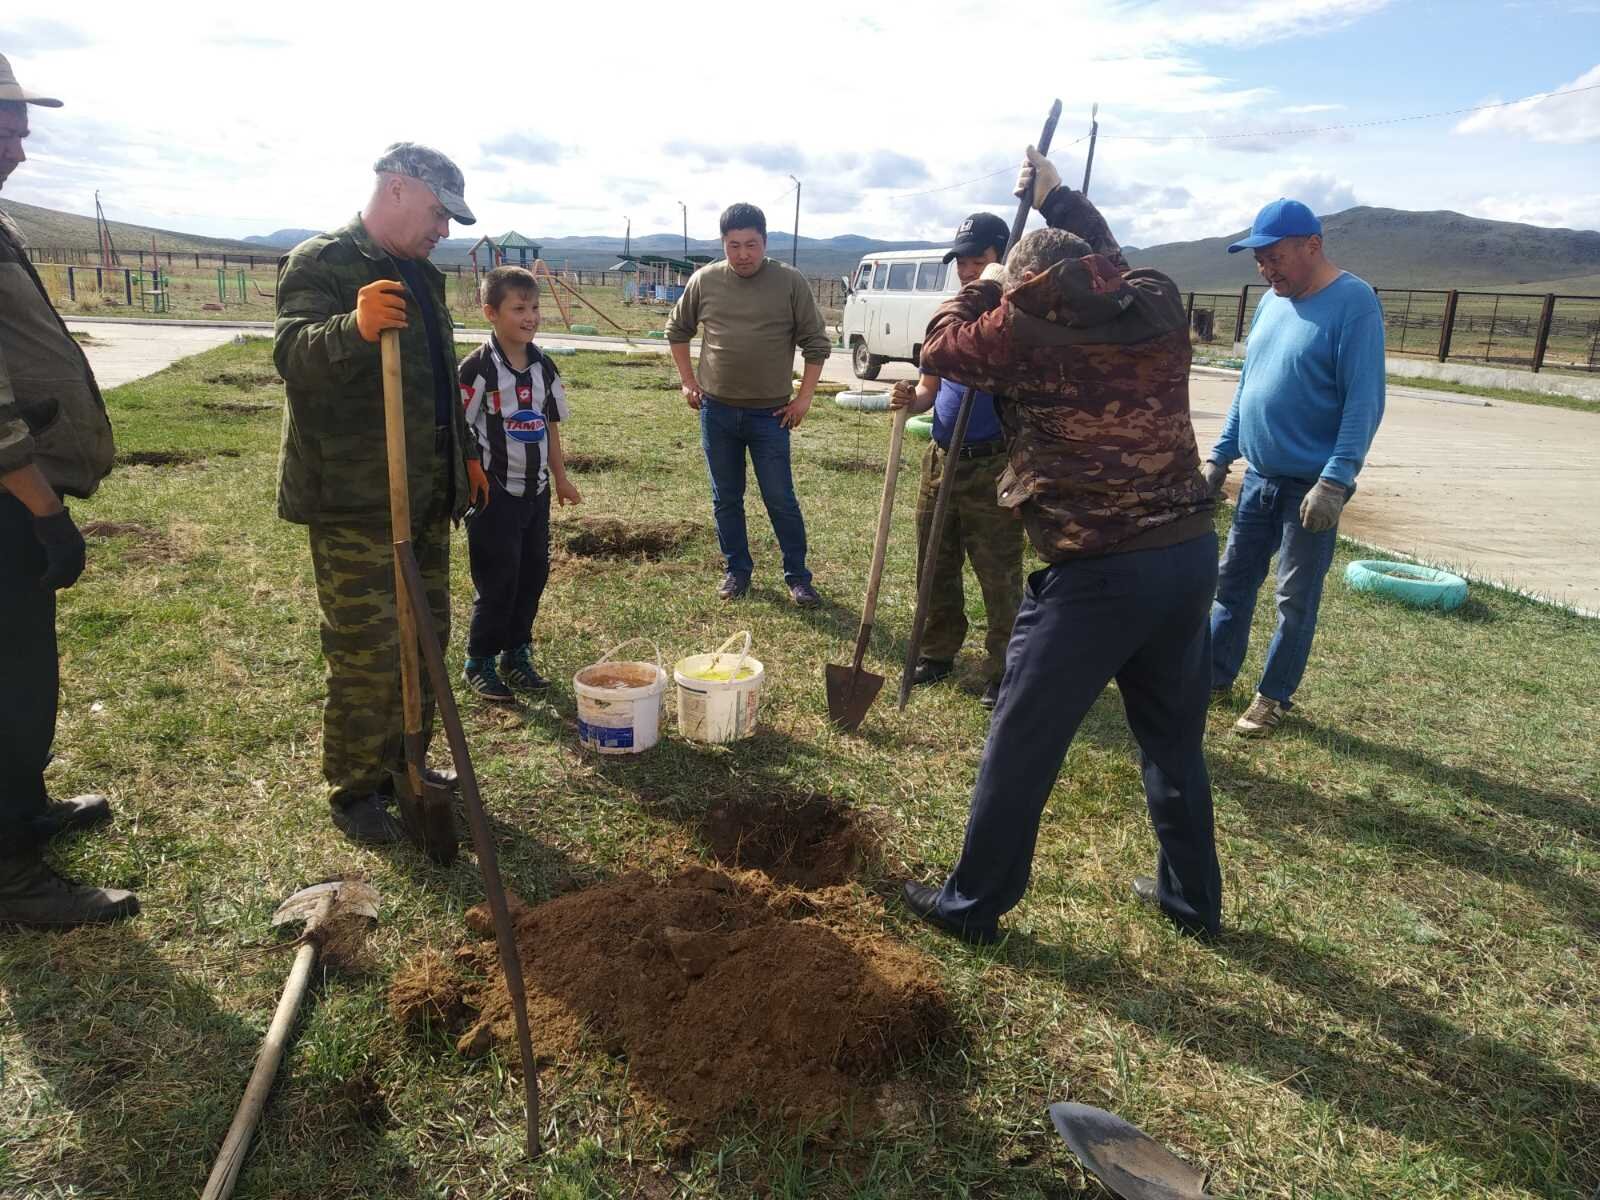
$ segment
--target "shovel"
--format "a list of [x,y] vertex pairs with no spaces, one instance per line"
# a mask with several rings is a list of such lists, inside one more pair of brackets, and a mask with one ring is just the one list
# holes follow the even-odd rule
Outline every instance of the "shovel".
[[1057,1131],[1089,1171],[1123,1200],[1210,1200],[1203,1187],[1206,1176],[1136,1127],[1106,1110],[1084,1104],[1058,1103],[1047,1109]]
[[271,920],[274,927],[304,921],[301,943],[250,1079],[200,1200],[223,1200],[231,1194],[279,1066],[290,1031],[307,989],[326,925],[336,908],[341,916],[354,915],[377,920],[379,895],[368,883],[348,880],[318,884],[298,891],[279,906]]
[[884,676],[863,671],[862,665],[873,627],[894,502],[904,431],[909,414],[906,408],[895,410],[878,522],[861,624],[850,668],[829,664],[825,666],[825,682],[830,721],[844,731],[856,731],[884,684]]
[[[427,760],[423,731],[416,611],[404,585],[399,558],[395,560],[395,605],[398,618],[404,723],[405,771],[395,774],[395,792],[404,825],[413,842],[433,862],[446,867],[455,861],[458,843],[450,788],[428,782],[423,772]],[[392,536],[393,543],[411,542],[410,502],[398,329],[387,329],[380,336]]]

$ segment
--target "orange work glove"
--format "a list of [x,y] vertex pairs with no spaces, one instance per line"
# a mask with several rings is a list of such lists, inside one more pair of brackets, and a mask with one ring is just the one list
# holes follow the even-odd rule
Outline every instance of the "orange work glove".
[[381,331],[392,328],[403,329],[407,324],[406,302],[404,296],[404,285],[401,281],[384,279],[369,284],[359,289],[355,312],[357,327],[363,339],[371,343],[378,342]]

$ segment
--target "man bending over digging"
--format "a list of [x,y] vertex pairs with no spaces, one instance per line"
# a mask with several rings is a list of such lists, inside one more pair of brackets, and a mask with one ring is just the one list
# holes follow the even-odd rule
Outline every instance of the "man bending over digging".
[[972,943],[997,941],[999,917],[1018,903],[1026,888],[1042,812],[1079,724],[1107,684],[1115,678],[1140,754],[1147,803],[1159,844],[1156,877],[1135,879],[1134,891],[1189,933],[1215,935],[1220,925],[1221,877],[1214,842],[1211,789],[1202,750],[1210,686],[1209,608],[1218,572],[1211,492],[1202,476],[1186,391],[1191,353],[1183,302],[1175,284],[1156,270],[1130,270],[1102,217],[1083,195],[1061,185],[1056,168],[1030,148],[1018,185],[1051,226],[1026,235],[1003,265],[993,264],[936,312],[921,352],[923,370],[1008,398],[999,407],[1010,447],[998,502],[1019,511],[1027,534],[1048,566],[1031,574],[1006,654],[1005,671],[977,779],[962,854],[942,889],[906,882],[904,902],[921,919]]

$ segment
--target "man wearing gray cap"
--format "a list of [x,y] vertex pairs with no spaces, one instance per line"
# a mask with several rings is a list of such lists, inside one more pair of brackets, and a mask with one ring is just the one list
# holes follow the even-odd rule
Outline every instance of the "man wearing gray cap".
[[[43,778],[54,738],[59,689],[55,591],[73,585],[85,567],[85,543],[61,497],[89,498],[113,464],[112,431],[100,393],[83,352],[68,334],[30,263],[18,230],[0,213],[0,924],[64,927],[123,918],[138,913],[138,899],[128,891],[80,885],[58,875],[43,859],[43,846],[52,834],[110,818],[109,802],[99,795],[52,803]],[[7,60],[0,55],[0,187],[26,158],[21,144],[29,133],[29,106],[59,107],[62,102],[21,88]]]
[[[403,731],[379,336],[386,329],[399,329],[413,543],[441,644],[448,641],[449,524],[488,491],[475,440],[467,435],[457,389],[453,332],[441,273],[426,260],[453,220],[472,225],[460,170],[440,152],[414,143],[396,143],[375,162],[376,183],[364,211],[344,227],[302,242],[279,262],[274,358],[287,392],[279,470],[278,508],[281,518],[307,526],[322,618],[321,641],[329,677],[323,724],[323,767],[334,824],[352,840],[370,844],[393,843],[405,835],[392,811],[394,775],[404,770]],[[431,721],[432,698],[426,693],[425,741]]]

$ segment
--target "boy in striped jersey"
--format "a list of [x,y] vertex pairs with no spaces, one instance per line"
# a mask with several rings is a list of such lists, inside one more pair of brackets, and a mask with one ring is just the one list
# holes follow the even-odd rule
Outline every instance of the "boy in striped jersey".
[[539,325],[539,290],[536,278],[522,267],[497,267],[485,276],[480,291],[484,315],[494,331],[488,341],[461,361],[460,384],[467,426],[476,438],[489,483],[489,499],[466,519],[470,566],[475,590],[464,675],[473,690],[490,701],[513,702],[515,689],[533,691],[549,686],[531,662],[531,633],[549,570],[549,528],[551,488],[561,503],[580,504],[581,496],[566,474],[558,426],[569,417],[565,393],[555,365],[532,341]]

